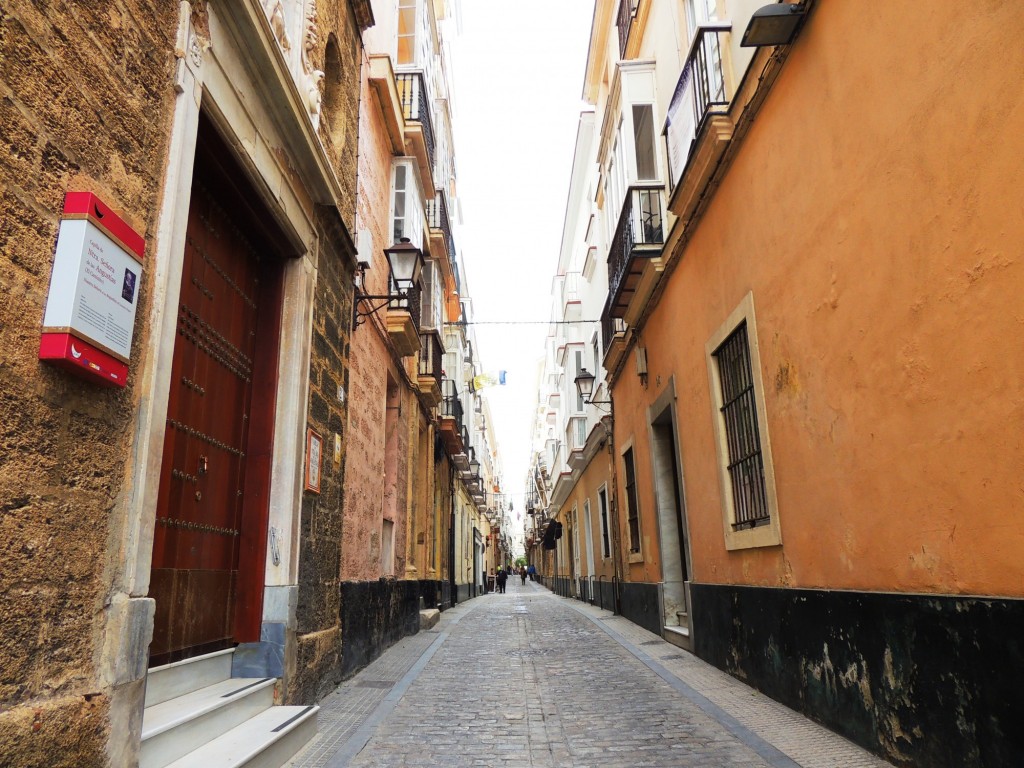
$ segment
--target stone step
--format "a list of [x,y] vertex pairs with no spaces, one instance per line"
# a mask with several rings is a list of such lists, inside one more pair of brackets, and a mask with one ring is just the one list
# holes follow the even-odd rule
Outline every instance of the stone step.
[[139,768],[161,768],[184,756],[273,706],[275,678],[235,678],[222,681],[146,708],[144,713]]
[[273,706],[210,742],[170,764],[168,768],[275,768],[280,768],[316,734],[318,706]]
[[440,611],[436,609],[423,609],[419,611],[420,621],[420,631],[429,630],[439,623]]
[[232,661],[233,648],[216,652],[153,668],[148,671],[146,687],[145,704],[147,708],[206,687],[230,678]]

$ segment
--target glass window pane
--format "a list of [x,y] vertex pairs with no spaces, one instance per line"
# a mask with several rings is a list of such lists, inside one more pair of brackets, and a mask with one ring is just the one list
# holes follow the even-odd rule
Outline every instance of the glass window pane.
[[655,143],[655,135],[653,123],[653,110],[652,105],[646,104],[644,105],[632,105],[633,125],[638,179],[657,179]]

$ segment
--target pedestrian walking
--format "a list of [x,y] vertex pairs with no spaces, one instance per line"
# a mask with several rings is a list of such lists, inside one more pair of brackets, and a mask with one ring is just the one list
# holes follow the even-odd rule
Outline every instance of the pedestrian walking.
[[528,567],[527,573],[531,581],[536,581],[536,570],[535,565],[531,563]]
[[506,586],[508,575],[504,568],[498,570],[497,579],[498,593],[504,594],[506,590]]
[[527,578],[527,569],[525,565],[520,566],[519,574],[521,578],[522,585],[525,585]]

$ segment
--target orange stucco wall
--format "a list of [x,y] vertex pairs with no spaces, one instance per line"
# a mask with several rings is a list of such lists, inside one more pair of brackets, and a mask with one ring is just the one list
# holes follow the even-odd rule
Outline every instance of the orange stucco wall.
[[[613,557],[602,558],[602,545],[601,511],[598,493],[602,487],[606,488],[608,499],[608,528],[610,549],[614,551],[614,518],[611,504],[614,485],[610,479],[610,465],[607,441],[583,470],[568,497],[560,507],[558,518],[564,524],[558,567],[559,575],[567,576],[570,572],[570,565],[567,558],[568,548],[567,543],[571,530],[566,524],[569,516],[574,510],[578,528],[580,570],[576,573],[576,577],[603,576],[608,581],[615,575]],[[587,500],[590,505],[590,538],[594,551],[592,572],[589,567],[585,509]],[[604,430],[604,426],[597,424],[593,429]],[[546,524],[540,528],[542,533]]]
[[[634,440],[645,536],[655,531],[646,409],[674,376],[694,575],[696,581],[857,589],[1023,595],[1019,564],[1024,550],[1021,429],[1024,406],[1024,355],[1021,351],[1024,223],[1020,182],[1024,175],[1024,48],[1018,41],[1024,10],[1017,2],[986,2],[964,9],[950,2],[865,5],[851,0],[819,2],[640,335],[648,354],[649,381],[645,389],[629,365],[615,384],[616,444]],[[725,549],[705,344],[749,290],[753,293],[783,546],[730,552]]]

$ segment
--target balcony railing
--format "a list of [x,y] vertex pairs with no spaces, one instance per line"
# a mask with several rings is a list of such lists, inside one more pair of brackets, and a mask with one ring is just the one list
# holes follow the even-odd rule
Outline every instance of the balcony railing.
[[625,57],[630,28],[639,4],[639,0],[620,0],[617,17],[617,25],[619,41],[619,55],[620,59]]
[[465,429],[463,419],[463,407],[460,399],[457,393],[456,382],[450,379],[442,379],[442,400],[440,412],[440,417],[453,419],[456,423],[457,429],[463,437],[467,438],[464,444],[468,444],[468,434]]
[[608,350],[612,342],[617,335],[624,334],[627,326],[624,320],[618,317],[612,315],[610,309],[611,305],[610,298],[602,313],[601,322],[602,354],[607,356]]
[[659,255],[664,241],[664,233],[662,207],[662,188],[657,186],[634,186],[629,189],[608,254],[609,294],[611,301],[611,314],[616,317],[623,317],[635,288],[634,284],[642,271],[641,258],[649,258]]
[[422,72],[402,72],[395,75],[404,118],[421,124],[430,166],[433,170],[435,163],[435,141],[429,100]]
[[420,336],[420,346],[418,374],[432,377],[436,382],[440,382],[442,378],[442,367],[444,351],[441,342],[436,333],[432,332],[422,332]]
[[[422,287],[415,285],[406,291],[406,298],[402,299],[393,299],[388,303],[389,310],[403,310],[409,312],[415,328],[420,329]],[[397,285],[391,277],[389,277],[389,292],[393,295],[399,293]]]
[[713,22],[701,26],[698,30],[679,78],[667,112],[665,134],[668,151],[670,179],[673,188],[677,185],[684,170],[694,142],[699,134],[707,116],[716,108],[728,106],[722,62],[722,35],[731,29],[730,24]]
[[443,231],[450,261],[455,261],[454,243],[445,194],[439,190],[433,200],[428,200],[426,204],[426,213],[429,228]]

